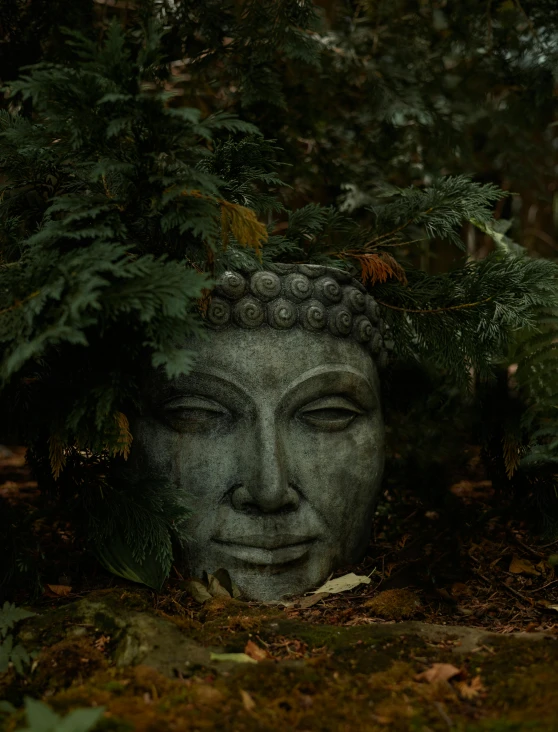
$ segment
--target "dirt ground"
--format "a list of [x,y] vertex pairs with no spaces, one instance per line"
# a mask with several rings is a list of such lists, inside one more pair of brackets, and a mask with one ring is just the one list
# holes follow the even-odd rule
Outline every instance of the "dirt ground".
[[[362,564],[340,570],[370,577],[371,582],[344,593],[296,598],[288,606],[269,606],[221,597],[201,604],[190,596],[186,579],[176,568],[160,594],[108,575],[85,550],[65,521],[39,519],[27,528],[36,543],[35,560],[40,572],[40,591],[23,584],[8,599],[39,614],[21,624],[19,632],[25,647],[39,653],[24,676],[11,669],[0,677],[0,694],[19,710],[25,695],[41,698],[62,714],[75,707],[102,705],[106,711],[98,729],[147,731],[220,729],[241,730],[446,730],[558,730],[558,578],[555,573],[558,543],[542,543],[519,517],[507,512],[503,501],[479,470],[477,455],[472,454],[468,473],[448,487],[448,498],[437,511],[428,510],[412,490],[386,492],[379,507],[371,546]],[[26,468],[23,449],[9,448],[0,454],[0,496],[28,514],[38,502],[38,490]],[[194,659],[187,668],[154,660],[147,651],[134,655],[129,648],[149,646],[138,627],[161,622],[155,634],[159,640],[170,633],[169,650],[190,642]],[[93,599],[105,608],[90,622],[80,622],[79,607]],[[0,729],[16,730],[24,717],[18,712],[0,717]],[[239,660],[211,658],[211,654],[244,654]],[[81,634],[67,634],[75,626]]]

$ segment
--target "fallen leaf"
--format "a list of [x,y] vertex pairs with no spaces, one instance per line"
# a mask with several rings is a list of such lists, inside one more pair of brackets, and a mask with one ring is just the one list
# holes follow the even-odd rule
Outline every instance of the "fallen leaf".
[[434,663],[430,668],[423,672],[416,675],[415,678],[418,681],[425,681],[428,683],[432,683],[445,682],[458,675],[462,672],[457,668],[451,664],[443,663]]
[[330,580],[313,592],[312,594],[325,593],[329,593],[334,594],[354,589],[356,587],[361,584],[370,584],[372,580],[368,577],[363,575],[357,575],[353,573],[349,573],[340,577]]
[[474,699],[486,690],[482,683],[480,676],[476,675],[470,682],[464,681],[458,681],[455,685],[459,694],[463,699],[470,700]]
[[228,570],[222,568],[215,571],[213,575],[234,599],[237,599],[241,597],[241,592],[237,585],[233,582],[228,571]]
[[193,691],[198,701],[204,704],[212,705],[220,702],[224,699],[224,695],[217,689],[209,684],[197,684],[193,687]]
[[524,574],[536,576],[539,576],[539,572],[532,563],[528,560],[524,559],[514,556],[512,559],[509,567],[509,571],[514,574]]
[[329,596],[330,592],[317,592],[317,593],[309,595],[300,599],[300,600],[295,603],[299,608],[304,609],[310,608],[316,604],[323,599]]
[[457,582],[452,585],[451,591],[451,595],[454,597],[469,595],[471,594],[470,590],[465,583]]
[[207,587],[209,594],[213,597],[222,597],[231,598],[231,594],[221,584],[217,578],[213,575],[208,575],[208,583]]
[[71,593],[72,587],[67,585],[59,585],[45,584],[46,588],[55,595],[60,597],[67,596]]
[[210,652],[210,661],[232,662],[237,663],[258,663],[256,661],[245,653],[218,653]]
[[95,641],[94,646],[103,653],[105,650],[106,645],[110,642],[111,638],[110,636],[102,635]]
[[264,660],[268,658],[268,653],[251,640],[249,640],[246,645],[244,652],[248,656],[256,661],[260,661]]
[[206,587],[201,581],[197,580],[191,580],[186,583],[186,589],[192,598],[198,602],[202,604],[212,599],[212,595],[211,595]]
[[246,711],[250,712],[256,707],[256,703],[251,695],[247,692],[241,688],[240,693],[243,705]]

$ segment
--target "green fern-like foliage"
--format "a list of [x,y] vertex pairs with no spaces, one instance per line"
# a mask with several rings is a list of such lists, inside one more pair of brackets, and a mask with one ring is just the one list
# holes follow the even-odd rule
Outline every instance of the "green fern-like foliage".
[[26,697],[25,706],[27,725],[21,732],[89,732],[94,729],[103,716],[105,707],[98,707],[75,709],[63,717],[54,712],[48,705],[38,700]]
[[34,616],[35,614],[18,607],[6,601],[0,611],[0,674],[6,672],[11,663],[19,674],[23,674],[25,667],[31,663],[31,658],[27,651],[21,644],[14,641],[13,634],[9,632],[21,621]]
[[558,308],[540,307],[533,327],[521,330],[512,341],[506,361],[513,369],[514,387],[521,401],[522,409],[508,426],[503,437],[503,455],[508,476],[511,480],[521,475],[531,487],[532,497],[540,509],[545,534],[555,539],[558,528]]
[[[212,147],[222,134],[224,146],[237,135],[258,135],[253,126],[224,113],[202,119],[199,109],[173,107],[168,71],[160,56],[161,29],[153,21],[138,38],[113,22],[102,45],[68,31],[78,65],[39,64],[11,87],[18,99],[32,101],[35,116],[30,118],[3,112],[0,121],[0,161],[5,175],[0,200],[0,380],[2,384],[2,415],[9,415],[11,436],[29,444],[48,486],[50,471],[57,482],[74,449],[90,457],[93,479],[96,456],[127,455],[131,438],[126,414],[136,404],[140,363],[149,362],[172,376],[189,370],[191,355],[179,348],[182,337],[201,332],[197,302],[211,282],[211,262],[223,245],[223,207],[247,225],[234,228],[236,246],[259,248],[267,232],[252,210],[235,201],[241,198],[262,212],[266,210],[266,200],[259,201],[255,187],[248,201],[238,177],[228,181],[211,170]],[[158,524],[156,563],[164,574],[169,570],[170,537]],[[258,174],[253,168],[243,176],[245,182]]]

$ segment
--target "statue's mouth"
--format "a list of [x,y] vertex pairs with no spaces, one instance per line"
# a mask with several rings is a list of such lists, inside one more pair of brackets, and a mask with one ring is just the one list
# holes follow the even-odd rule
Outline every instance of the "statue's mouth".
[[246,536],[232,539],[214,538],[213,541],[218,544],[221,551],[236,559],[249,564],[266,566],[285,564],[303,559],[309,552],[317,540],[317,537],[296,536],[287,536],[283,535],[279,537],[255,535],[256,536]]

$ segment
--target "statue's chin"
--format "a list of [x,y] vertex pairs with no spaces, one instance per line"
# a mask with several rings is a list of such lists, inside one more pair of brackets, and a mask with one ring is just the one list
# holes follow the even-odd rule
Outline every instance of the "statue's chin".
[[190,557],[190,571],[193,576],[202,576],[204,571],[211,573],[221,568],[227,569],[233,581],[239,588],[244,598],[264,602],[276,601],[302,594],[317,587],[326,580],[336,563],[333,550],[315,539],[271,549],[238,545],[228,545],[220,548],[220,557],[214,557],[208,562],[208,553],[205,553],[205,561],[200,562],[197,557]]

